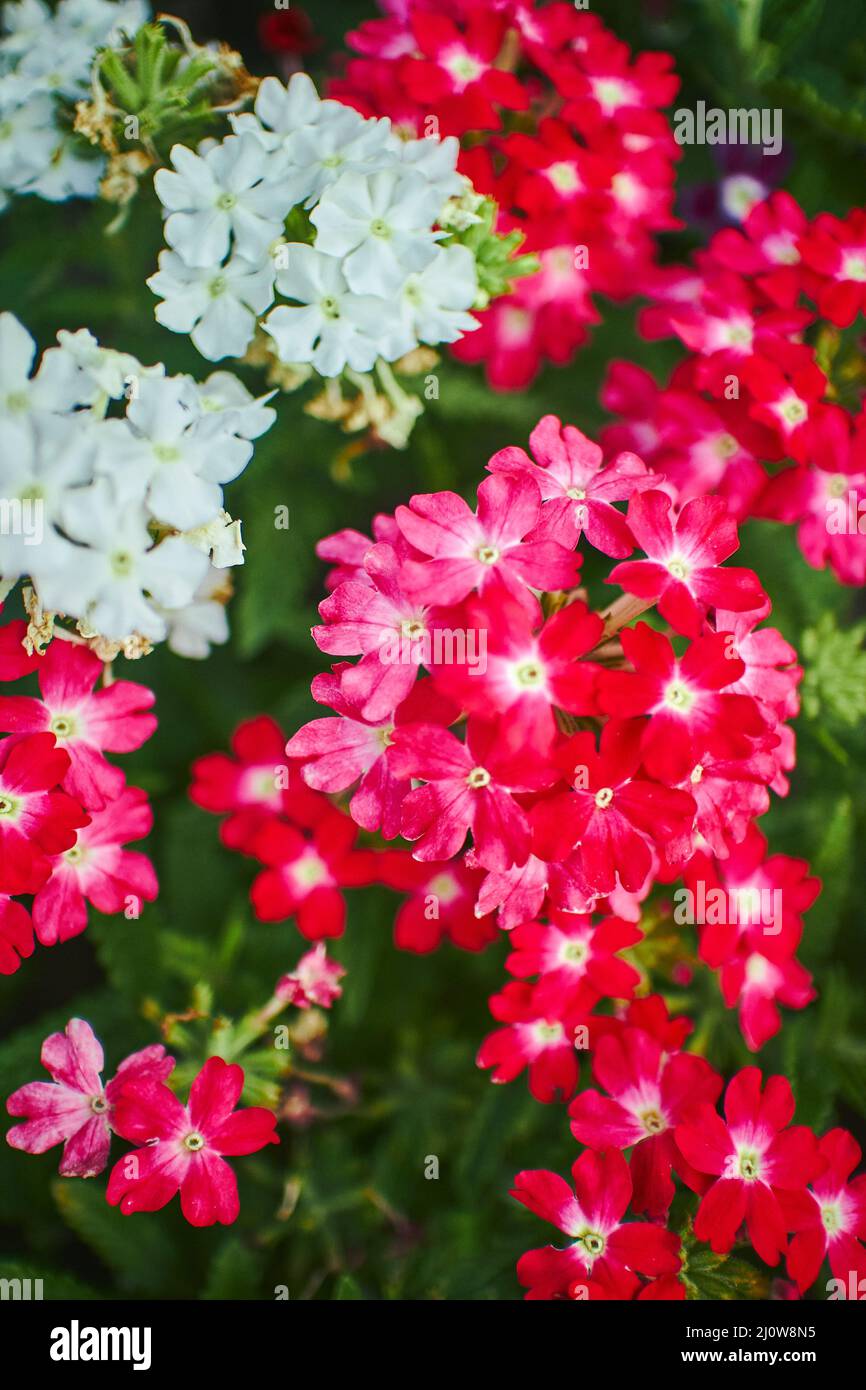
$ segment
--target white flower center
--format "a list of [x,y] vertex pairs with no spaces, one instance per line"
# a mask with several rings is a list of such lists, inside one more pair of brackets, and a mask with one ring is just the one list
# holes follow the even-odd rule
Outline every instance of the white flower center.
[[55,734],[58,740],[66,739],[74,735],[76,731],[76,723],[74,719],[71,715],[64,715],[60,714],[53,717],[50,723],[50,731]]
[[558,191],[566,193],[575,191],[581,186],[575,165],[567,161],[558,161],[550,166],[547,172],[551,182]]
[[834,1235],[844,1228],[843,1218],[838,1204],[826,1204],[821,1206],[821,1218],[823,1226],[829,1235]]
[[544,683],[544,667],[536,661],[528,661],[515,668],[515,678],[518,684],[527,688],[537,688]]
[[613,800],[614,792],[612,788],[608,787],[603,787],[596,792],[595,797],[595,804],[597,808],[602,809],[609,807]]
[[843,261],[841,278],[858,282],[866,282],[866,252],[846,255]]
[[153,446],[153,452],[158,461],[164,463],[171,463],[179,461],[182,456],[181,451],[175,446],[167,444],[157,444]]
[[127,551],[119,551],[112,554],[109,561],[110,567],[116,578],[124,578],[128,577],[132,574],[134,567],[134,556]]
[[481,766],[476,766],[469,774],[466,780],[467,785],[473,789],[482,789],[488,786],[492,780],[491,775],[488,770]]
[[594,1262],[603,1255],[606,1247],[605,1237],[600,1233],[588,1229],[579,1235],[575,1243],[582,1251],[586,1264],[591,1267]]
[[683,681],[675,680],[668,684],[664,692],[663,702],[669,708],[680,714],[687,712],[695,703],[695,695]]
[[802,424],[808,417],[808,407],[799,397],[790,396],[781,404],[779,411],[784,421],[792,426]]

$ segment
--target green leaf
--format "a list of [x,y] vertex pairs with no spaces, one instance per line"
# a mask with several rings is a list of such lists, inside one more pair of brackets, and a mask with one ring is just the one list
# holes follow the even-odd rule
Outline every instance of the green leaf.
[[148,1214],[122,1215],[118,1207],[107,1204],[103,1183],[73,1179],[61,1179],[52,1186],[57,1208],[66,1224],[97,1254],[110,1272],[115,1285],[127,1294],[140,1297],[150,1295],[169,1296],[185,1283],[184,1264],[164,1218]]
[[260,1263],[239,1238],[232,1236],[219,1247],[211,1262],[205,1286],[201,1296],[205,1300],[251,1300],[259,1297]]
[[839,630],[834,612],[824,612],[815,626],[804,630],[801,643],[801,651],[805,664],[802,692],[803,710],[813,721],[825,717],[852,728],[866,716],[866,651],[864,645],[866,622],[860,622],[845,630]]
[[683,1234],[683,1266],[681,1277],[686,1287],[687,1300],[756,1300],[768,1297],[768,1277],[746,1261],[734,1255],[717,1254],[707,1245],[696,1241],[690,1220]]

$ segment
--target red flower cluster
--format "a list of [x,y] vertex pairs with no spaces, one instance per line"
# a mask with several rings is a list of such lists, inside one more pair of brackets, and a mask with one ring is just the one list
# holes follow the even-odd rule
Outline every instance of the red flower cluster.
[[526,234],[526,249],[539,254],[542,269],[481,315],[482,327],[453,349],[464,361],[486,362],[490,384],[500,390],[520,390],[530,382],[545,360],[567,364],[599,318],[593,302],[594,293],[625,301],[656,264],[655,232],[679,225],[672,217],[674,164],[680,153],[662,109],[672,101],[679,86],[669,54],[643,53],[635,59],[597,18],[566,3],[537,5],[531,0],[411,0],[406,4],[383,3],[389,18],[369,21],[347,37],[359,57],[348,62],[345,78],[331,85],[331,94],[371,116],[386,115],[414,137],[431,134],[483,137],[466,141],[459,166],[480,193],[495,198],[501,210],[500,231],[518,228]]
[[719,231],[690,267],[652,272],[641,287],[652,301],[639,320],[645,338],[677,336],[690,353],[661,390],[644,370],[623,362],[613,363],[601,399],[621,420],[606,431],[603,442],[612,450],[635,449],[666,476],[666,488],[680,505],[694,497],[718,493],[738,519],[756,516],[796,525],[803,555],[814,568],[831,567],[842,583],[866,584],[866,411],[848,353],[860,350],[842,337],[866,305],[866,213],[856,209],[844,220],[823,213],[810,222],[790,194],[777,192],[751,210],[742,228]]
[[[532,1090],[545,1097],[575,1088],[573,1029],[602,997],[630,998],[638,977],[614,953],[640,941],[640,904],[654,884],[686,875],[686,896],[710,906],[684,919],[701,928],[701,956],[718,971],[727,1004],[740,1004],[744,1035],[757,1048],[780,1027],[775,1000],[800,1008],[812,997],[808,977],[795,960],[803,912],[818,890],[803,866],[779,856],[766,861],[766,843],[752,826],[769,807],[769,789],[784,793],[794,745],[787,722],[797,710],[795,654],[774,629],[758,626],[770,607],[754,572],[721,563],[737,549],[737,527],[721,499],[692,499],[673,520],[670,499],[636,454],[623,453],[605,468],[600,448],[575,429],[547,416],[531,436],[532,458],[517,447],[499,451],[478,491],[477,510],[450,492],[418,497],[374,525],[375,540],[344,532],[323,542],[321,552],[338,565],[313,636],[321,650],[345,660],[314,680],[312,695],[332,712],[308,724],[286,745],[307,786],[332,797],[348,793],[348,813],[362,830],[414,842],[413,855],[353,851],[354,829],[327,801],[319,809],[335,847],[326,874],[321,831],[271,824],[249,847],[269,868],[252,890],[260,917],[298,915],[304,935],[324,935],[343,920],[335,905],[313,923],[296,886],[306,857],[305,895],[376,877],[413,895],[398,916],[398,942],[420,951],[436,946],[444,933],[471,949],[491,940],[494,913],[520,946],[508,966],[521,979],[497,996],[494,1012],[505,1026],[482,1049],[481,1060],[505,1080],[529,1065]],[[599,615],[579,591],[579,537],[617,560],[607,579],[626,593]],[[647,624],[624,625],[655,604],[677,641]],[[230,801],[203,800],[199,782],[192,795],[201,803],[227,811]],[[639,544],[646,558],[626,559]],[[264,777],[273,797],[273,766]]]
[[[123,771],[106,760],[104,753],[129,752],[141,746],[156,728],[152,690],[122,679],[94,689],[104,670],[102,660],[86,646],[55,638],[42,656],[28,655],[23,645],[25,623],[13,621],[0,631],[0,682],[10,682],[36,673],[41,696],[0,695],[0,731],[9,735],[0,742],[0,974],[12,974],[34,950],[34,938],[47,947],[79,935],[87,926],[87,902],[103,913],[139,917],[143,902],[155,899],[158,887],[152,864],[145,856],[124,846],[149,834],[153,820],[145,791],[127,786]],[[32,898],[29,909],[19,898]]]
[[[530,1299],[684,1299],[687,1291],[678,1275],[680,1239],[663,1224],[674,1193],[671,1170],[700,1197],[693,1233],[719,1254],[730,1251],[741,1227],[761,1260],[773,1267],[786,1252],[788,1272],[802,1293],[816,1281],[825,1255],[845,1297],[858,1288],[866,1266],[866,1177],[848,1180],[861,1155],[851,1135],[837,1128],[818,1141],[810,1128],[791,1125],[795,1106],[790,1084],[783,1076],[770,1076],[764,1087],[758,1067],[742,1069],[726,1087],[723,1120],[714,1107],[723,1082],[704,1060],[678,1049],[683,1038],[665,1043],[658,1024],[670,1031],[660,999],[641,1000],[643,1026],[633,1027],[630,1016],[598,1042],[593,1069],[609,1095],[586,1089],[570,1107],[573,1135],[588,1146],[573,1165],[574,1189],[552,1171],[518,1173],[512,1195],[568,1236],[568,1245],[528,1251],[518,1263],[518,1275]],[[634,1214],[647,1213],[648,1221],[623,1221],[629,1204]],[[622,1152],[632,1149],[628,1166]]]
[[[520,1174],[514,1195],[569,1234],[569,1249],[527,1254],[518,1270],[532,1297],[681,1298],[679,1237],[663,1228],[678,1181],[701,1198],[695,1233],[722,1251],[744,1221],[757,1252],[770,1264],[791,1245],[792,1279],[817,1276],[815,1207],[833,1209],[848,1243],[833,1246],[840,1264],[852,1260],[859,1226],[839,1153],[833,1179],[812,1133],[791,1129],[787,1083],[775,1077],[762,1100],[757,1069],[746,1069],[727,1089],[727,1127],[714,1114],[723,1078],[684,1045],[693,1025],[647,991],[642,904],[658,886],[651,911],[697,929],[698,958],[719,974],[722,993],[754,1051],[780,1028],[779,1004],[801,1009],[814,995],[796,955],[805,913],[820,887],[803,862],[772,854],[756,825],[795,760],[790,720],[798,710],[796,654],[766,620],[771,606],[754,572],[725,563],[738,549],[737,525],[722,498],[694,497],[677,509],[664,478],[627,450],[605,465],[601,449],[576,429],[547,416],[531,435],[531,454],[509,447],[491,458],[474,507],[452,492],[423,495],[374,520],[372,537],[348,530],[323,540],[318,553],[333,565],[313,639],[336,662],[313,681],[312,696],[328,710],[283,744],[277,726],[260,718],[237,732],[233,759],[215,754],[197,763],[192,796],[202,806],[225,815],[223,839],[265,865],[251,890],[257,914],[267,920],[294,916],[307,938],[336,934],[344,928],[343,887],[380,880],[406,895],[396,921],[397,945],[425,952],[447,937],[467,950],[485,947],[502,928],[510,933],[509,980],[489,1003],[499,1027],[482,1042],[477,1062],[503,1084],[525,1072],[539,1102],[570,1101],[571,1130],[586,1150],[575,1165],[575,1194],[552,1174]],[[605,580],[621,593],[599,611],[581,580],[580,539],[615,562]],[[578,1091],[580,1052],[591,1055],[595,1088]],[[358,848],[358,831],[413,848]]]

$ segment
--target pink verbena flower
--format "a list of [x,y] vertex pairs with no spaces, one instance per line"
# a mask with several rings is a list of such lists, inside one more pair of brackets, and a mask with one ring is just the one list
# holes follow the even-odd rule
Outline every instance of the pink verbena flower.
[[0,975],[10,975],[16,972],[21,964],[22,960],[31,956],[35,948],[35,943],[32,920],[29,913],[22,904],[6,894],[0,894]]
[[78,831],[75,844],[51,862],[51,876],[35,896],[33,904],[33,922],[40,945],[48,946],[63,942],[81,933],[87,925],[87,901],[103,914],[112,915],[132,909],[131,915],[137,917],[143,901],[154,901],[158,892],[158,881],[151,861],[141,852],[125,849],[126,842],[147,836],[152,828],[153,818],[146,791],[128,786],[120,794],[91,816],[89,824]]
[[568,1100],[577,1086],[579,1070],[575,1047],[583,1040],[575,1035],[578,1028],[586,1029],[586,1047],[591,1038],[589,1015],[585,1010],[570,1004],[562,997],[555,1001],[540,999],[538,987],[526,982],[508,982],[489,1002],[491,1013],[505,1026],[488,1035],[482,1043],[476,1059],[479,1068],[492,1068],[491,1080],[496,1084],[509,1083],[528,1068],[530,1094],[543,1103],[550,1103],[559,1098]]
[[495,727],[470,718],[467,724],[465,745],[451,733],[433,725],[410,725],[394,730],[391,766],[397,776],[424,779],[425,785],[410,790],[403,803],[403,836],[417,842],[412,853],[417,860],[443,861],[451,858],[462,849],[468,830],[472,830],[477,855],[486,868],[506,868],[526,861],[530,841],[529,822],[511,793],[531,790],[554,779],[555,773],[533,759],[507,759],[498,748]]
[[636,541],[649,558],[617,564],[606,582],[620,584],[624,589],[647,601],[658,601],[659,612],[677,632],[693,637],[700,635],[702,621],[708,609],[719,607],[737,612],[758,608],[767,599],[756,575],[750,569],[720,566],[738,548],[737,527],[724,502],[717,498],[696,498],[686,503],[675,522],[670,521],[671,499],[659,490],[634,495],[629,505],[628,522]]
[[572,1166],[573,1190],[563,1178],[546,1170],[525,1171],[516,1175],[512,1196],[567,1235],[568,1243],[563,1249],[552,1246],[526,1253],[518,1263],[518,1279],[529,1290],[529,1298],[544,1299],[567,1295],[575,1286],[600,1285],[609,1297],[630,1299],[641,1285],[637,1275],[660,1276],[676,1274],[680,1267],[680,1239],[676,1234],[649,1222],[627,1222],[623,1220],[632,1196],[632,1181],[624,1157],[615,1149],[601,1152],[585,1151]]
[[155,716],[148,712],[155,700],[154,693],[143,685],[119,679],[97,691],[93,688],[104,669],[103,661],[88,648],[57,639],[51,642],[37,667],[42,700],[26,696],[0,696],[0,730],[17,736],[47,732],[55,736],[58,747],[66,751],[71,761],[61,786],[88,809],[98,810],[118,796],[125,783],[123,771],[105,761],[104,752],[125,753],[139,748],[152,734],[158,724]]
[[285,737],[276,722],[264,715],[240,724],[231,740],[232,755],[213,753],[198,759],[193,765],[193,781],[188,795],[195,804],[210,812],[227,816],[220,826],[220,837],[226,847],[248,853],[258,833],[270,821],[281,814],[309,827],[329,809],[327,801],[304,786],[297,771],[285,761]]
[[154,1080],[137,1080],[123,1087],[115,1106],[113,1125],[116,1133],[140,1146],[120,1159],[110,1173],[106,1196],[110,1204],[119,1206],[122,1214],[160,1210],[180,1191],[182,1214],[191,1225],[231,1224],[239,1214],[240,1206],[235,1175],[225,1157],[253,1154],[269,1143],[280,1143],[275,1133],[276,1115],[261,1106],[235,1110],[245,1083],[242,1067],[227,1064],[219,1057],[210,1057],[193,1082],[187,1107],[165,1086]]
[[62,1176],[93,1177],[102,1171],[108,1161],[111,1131],[116,1129],[116,1106],[123,1087],[130,1083],[161,1083],[176,1065],[162,1045],[153,1045],[128,1056],[119,1066],[116,1074],[104,1087],[100,1076],[104,1067],[104,1051],[86,1020],[71,1019],[63,1032],[50,1035],[42,1044],[41,1061],[52,1077],[52,1082],[32,1082],[16,1090],[6,1101],[9,1115],[27,1118],[7,1132],[7,1142],[14,1148],[38,1155],[57,1145],[64,1144],[59,1170]]
[[799,248],[804,261],[819,277],[817,300],[821,314],[839,327],[848,327],[866,307],[866,213],[861,209],[853,209],[844,221],[828,213],[819,214],[811,228],[799,242]]
[[276,986],[275,995],[283,1001],[303,1009],[316,1005],[327,1009],[343,993],[338,981],[347,973],[340,963],[329,958],[324,942],[320,942],[303,955],[293,971],[281,977]]
[[322,673],[313,679],[311,690],[314,700],[333,709],[336,715],[309,721],[287,742],[285,752],[290,758],[303,760],[301,775],[307,786],[330,795],[341,792],[358,782],[348,805],[354,822],[369,832],[380,830],[386,840],[394,839],[400,832],[402,805],[410,785],[396,776],[392,768],[391,751],[395,729],[403,725],[429,721],[445,726],[454,720],[460,712],[426,679],[413,686],[402,703],[385,718],[371,722],[362,712],[363,699],[351,699],[341,678],[349,667],[339,663],[332,673]]
[[602,619],[577,599],[550,616],[537,631],[522,606],[503,593],[487,600],[468,601],[464,607],[465,632],[475,634],[472,657],[432,667],[436,686],[450,696],[462,709],[481,718],[500,716],[500,750],[526,756],[532,747],[547,756],[557,737],[556,709],[577,715],[596,714],[595,686],[599,665],[584,659],[600,643],[603,632]]
[[744,1224],[753,1247],[767,1265],[775,1265],[787,1248],[787,1225],[780,1194],[801,1193],[826,1167],[813,1132],[805,1126],[790,1127],[796,1106],[789,1081],[781,1076],[771,1076],[762,1091],[762,1073],[756,1066],[742,1069],[728,1084],[724,1099],[725,1121],[720,1118],[711,1104],[702,1101],[676,1129],[676,1142],[682,1154],[694,1168],[717,1179],[702,1198],[693,1226],[698,1239],[708,1241],[716,1253],[730,1251],[740,1227]]
[[505,587],[535,619],[540,609],[531,590],[567,590],[575,585],[581,559],[555,540],[526,540],[538,525],[541,512],[541,493],[532,478],[494,475],[479,484],[477,515],[458,495],[448,492],[414,496],[409,507],[398,506],[395,517],[406,540],[420,553],[432,558],[424,560],[406,559],[400,575],[403,591],[424,604],[450,606],[463,600],[474,589],[483,596],[490,588]]
[[519,978],[539,976],[538,1002],[550,999],[558,1006],[565,1002],[569,1005],[592,1009],[603,998],[630,999],[640,981],[640,973],[617,953],[643,940],[640,928],[610,915],[593,924],[591,915],[550,911],[551,922],[527,922],[515,928],[510,935],[512,950],[506,961],[508,971]]
[[605,713],[624,717],[649,716],[641,737],[641,754],[650,776],[668,784],[680,784],[706,751],[718,757],[747,758],[754,749],[753,741],[769,731],[758,707],[750,695],[727,693],[727,689],[745,674],[745,665],[729,645],[726,635],[712,632],[692,642],[682,658],[677,659],[670,639],[643,623],[621,633],[622,649],[635,671],[604,672],[599,678],[599,702]]
[[603,467],[603,450],[574,427],[562,424],[556,416],[549,415],[542,418],[530,435],[530,445],[535,462],[521,449],[512,446],[499,451],[486,466],[493,473],[532,477],[539,487],[543,501],[539,533],[573,548],[584,532],[591,546],[617,559],[629,555],[634,548],[634,541],[624,515],[611,504],[615,501],[627,500],[637,492],[657,486],[659,480],[634,453],[622,452],[607,467]]
[[634,1186],[633,1209],[655,1218],[664,1217],[676,1193],[671,1175],[672,1168],[693,1191],[703,1192],[709,1181],[689,1165],[675,1144],[674,1131],[691,1106],[700,1101],[714,1105],[722,1088],[722,1080],[705,1059],[685,1052],[667,1052],[657,1040],[639,1028],[627,1027],[620,1033],[600,1038],[593,1057],[594,1077],[609,1095],[585,1089],[569,1106],[572,1132],[577,1140],[596,1149],[631,1148],[630,1170]]
[[251,847],[254,855],[265,867],[252,884],[251,897],[256,915],[263,921],[281,921],[295,915],[299,931],[309,940],[341,936],[345,928],[346,906],[342,888],[367,885],[378,879],[374,852],[354,849],[358,829],[351,819],[326,803],[327,810],[309,835],[277,819],[268,822],[260,831]]
[[39,659],[36,653],[27,651],[24,645],[27,634],[27,624],[22,620],[14,620],[0,628],[0,682],[13,681],[28,675],[36,669]]
[[57,747],[53,733],[39,733],[19,739],[7,739],[0,743],[0,892],[14,894],[36,892],[51,874],[50,857],[72,848],[77,830],[87,824],[88,816],[77,802],[57,787],[67,774],[70,766],[69,754]]
[[579,844],[582,867],[587,883],[600,894],[611,893],[619,880],[629,893],[639,891],[652,867],[652,844],[686,834],[694,819],[695,803],[689,794],[639,776],[641,729],[639,721],[610,719],[603,728],[598,749],[593,733],[577,734],[557,752],[557,762],[565,771],[573,789],[538,805],[535,814],[536,827],[544,826],[548,847],[545,858],[555,858],[558,850],[566,852]]
[[866,1241],[866,1174],[852,1179],[851,1174],[863,1159],[860,1146],[848,1131],[836,1127],[818,1142],[819,1151],[826,1164],[825,1171],[813,1181],[806,1193],[779,1194],[790,1230],[795,1232],[789,1246],[787,1261],[788,1271],[802,1293],[816,1281],[824,1258],[828,1259],[833,1276],[844,1284],[844,1298],[862,1299],[866,1290],[866,1250],[861,1242]]
[[340,583],[318,608],[325,624],[314,627],[311,634],[321,651],[338,656],[363,654],[358,666],[342,665],[341,683],[345,699],[356,706],[361,717],[369,723],[383,722],[409,696],[418,674],[427,643],[437,628],[448,625],[424,604],[408,599],[401,586],[401,558],[393,546],[382,543],[367,548],[363,563],[369,583],[352,578]]
[[398,949],[423,954],[437,949],[445,939],[461,950],[481,951],[499,936],[491,914],[480,911],[476,905],[483,872],[469,865],[466,858],[445,863],[421,863],[404,851],[394,850],[381,855],[379,867],[382,882],[389,887],[408,894],[397,911],[394,924],[394,944]]

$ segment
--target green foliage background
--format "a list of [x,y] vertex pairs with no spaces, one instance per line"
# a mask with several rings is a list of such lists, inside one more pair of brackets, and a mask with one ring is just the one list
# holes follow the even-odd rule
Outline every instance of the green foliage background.
[[[0,1146],[0,1277],[44,1277],[46,1297],[272,1298],[282,1284],[293,1298],[518,1298],[514,1260],[549,1234],[506,1196],[512,1175],[523,1166],[566,1170],[576,1153],[561,1109],[532,1102],[523,1081],[498,1089],[473,1064],[477,1044],[490,1026],[485,998],[502,980],[505,942],[476,957],[445,948],[433,958],[399,954],[390,943],[396,896],[376,888],[350,894],[349,930],[333,951],[348,967],[344,996],[334,1010],[323,1069],[356,1085],[358,1103],[347,1107],[318,1086],[313,1099],[331,1116],[300,1132],[283,1127],[281,1147],[237,1163],[243,1211],[236,1228],[194,1231],[174,1204],[163,1213],[125,1218],[104,1202],[104,1180],[64,1181],[56,1177],[57,1151],[36,1159]],[[550,410],[592,434],[604,420],[597,396],[606,366],[615,356],[640,361],[661,378],[677,358],[671,344],[644,345],[634,332],[634,310],[603,305],[604,320],[571,368],[547,371],[525,394],[496,397],[476,370],[443,363],[440,400],[430,406],[405,453],[378,452],[337,467],[344,438],[287,397],[245,476],[230,489],[229,506],[244,519],[248,554],[232,608],[232,644],[198,665],[159,651],[130,674],[155,686],[161,727],[145,749],[123,761],[130,780],[151,792],[157,823],[149,845],[162,881],[160,899],[136,922],[92,917],[86,935],[56,950],[39,952],[0,987],[0,1096],[39,1074],[40,1041],[74,1014],[88,1018],[105,1043],[108,1074],[126,1053],[157,1038],[144,1001],[181,1013],[199,981],[212,988],[216,1011],[235,1017],[262,1000],[302,951],[294,926],[255,923],[246,898],[253,866],[218,846],[217,823],[186,800],[190,762],[225,745],[237,722],[264,710],[292,730],[313,714],[308,681],[322,663],[308,635],[323,578],[313,542],[343,525],[360,526],[414,492],[447,488],[472,493],[493,450],[525,439],[540,415]],[[803,1014],[786,1014],[784,1029],[757,1060],[794,1081],[800,1119],[820,1127],[843,1122],[864,1137],[866,1058],[862,892],[859,852],[866,826],[863,713],[862,596],[805,567],[790,530],[752,522],[744,530],[744,562],[756,566],[774,602],[776,624],[806,658],[806,710],[797,723],[800,757],[790,796],[761,823],[775,849],[808,857],[826,885],[808,920],[801,956],[817,977],[821,999]],[[598,0],[593,9],[635,48],[670,48],[684,83],[680,104],[780,105],[791,166],[786,184],[810,214],[862,204],[866,108],[866,12],[858,0],[655,0]],[[157,326],[145,282],[162,241],[156,200],[143,196],[120,236],[105,238],[106,208],[19,200],[0,222],[0,298],[47,347],[58,327],[89,326],[104,343],[203,377],[211,370],[186,340]],[[677,1001],[698,1019],[699,1044],[716,1066],[730,1070],[750,1060],[733,1019],[721,1006],[714,980],[704,971]],[[180,5],[199,38],[227,38],[262,72],[268,70],[255,39],[256,6]],[[702,1250],[689,1261],[694,1296],[743,1298],[767,1294],[766,1272],[743,1260],[720,1262]],[[339,53],[342,32],[373,9],[354,0],[319,0],[308,8],[326,42],[314,61],[322,70]],[[690,148],[679,169],[682,186],[714,177],[709,151]],[[701,237],[693,231],[666,238],[665,257],[682,260]],[[274,529],[274,507],[290,507],[290,530]],[[439,1158],[439,1181],[423,1176],[428,1154]]]

